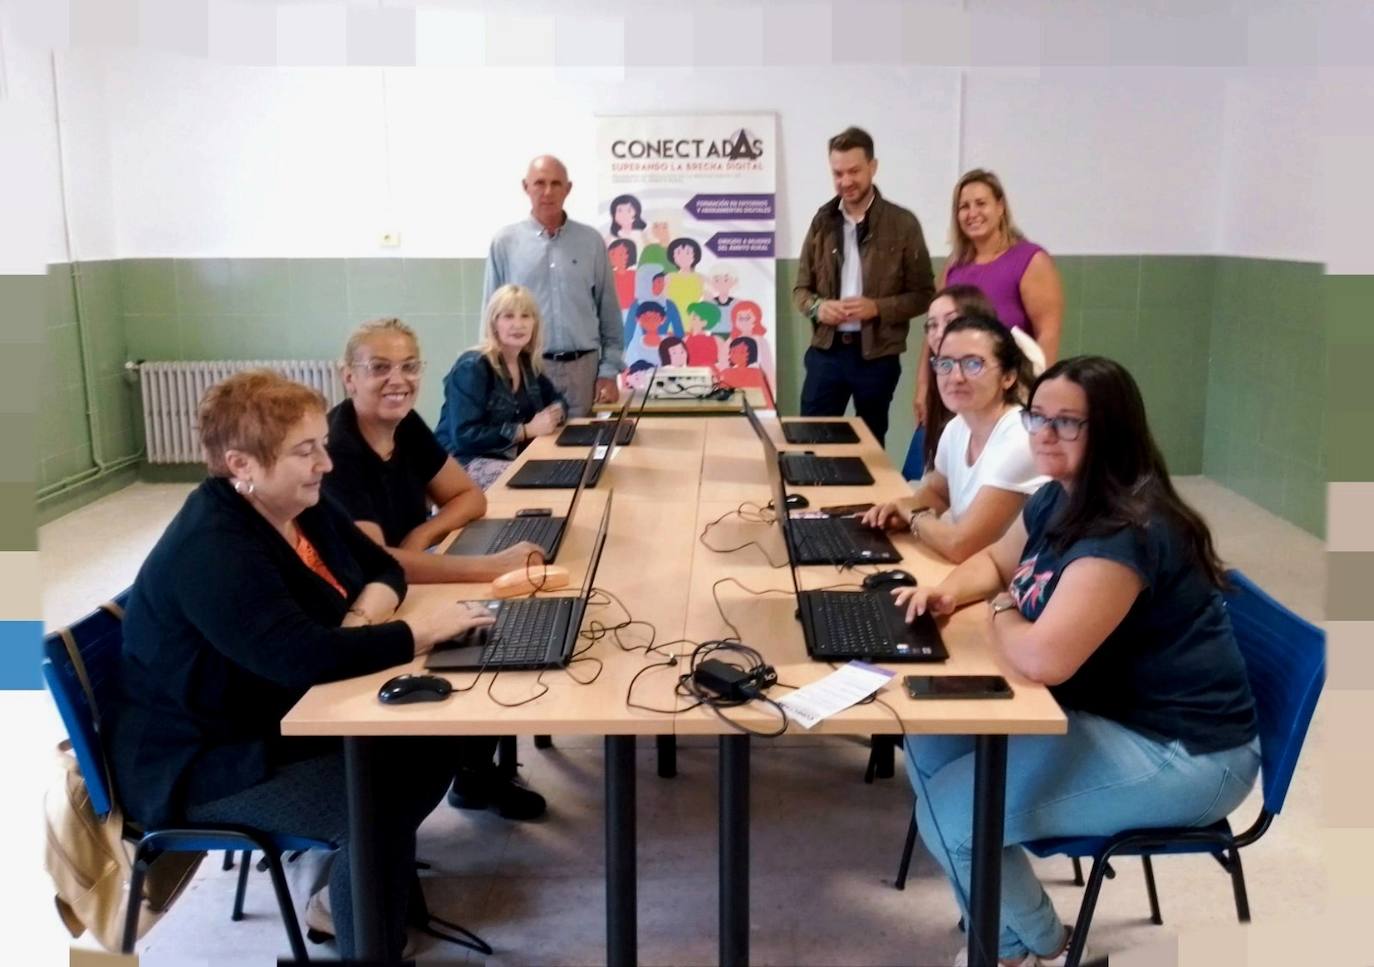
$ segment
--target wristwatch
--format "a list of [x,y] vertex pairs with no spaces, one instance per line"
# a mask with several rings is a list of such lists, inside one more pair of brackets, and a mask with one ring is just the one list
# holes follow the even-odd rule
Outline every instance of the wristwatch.
[[924,507],[912,513],[909,523],[909,530],[918,539],[920,539],[918,524],[919,519],[925,516],[935,516],[935,511],[928,507]]
[[993,620],[999,614],[1005,611],[1015,610],[1017,606],[1014,600],[1008,595],[1005,596],[1000,594],[989,601],[991,607]]
[[818,295],[812,302],[808,310],[808,315],[813,322],[819,322],[818,318],[819,308],[823,300]]

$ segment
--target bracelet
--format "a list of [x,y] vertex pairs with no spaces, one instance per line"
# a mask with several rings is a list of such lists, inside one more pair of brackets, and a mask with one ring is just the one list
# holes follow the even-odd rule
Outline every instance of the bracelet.
[[910,532],[919,540],[920,536],[918,528],[918,522],[921,517],[928,515],[934,515],[934,511],[927,507],[913,512],[909,525]]

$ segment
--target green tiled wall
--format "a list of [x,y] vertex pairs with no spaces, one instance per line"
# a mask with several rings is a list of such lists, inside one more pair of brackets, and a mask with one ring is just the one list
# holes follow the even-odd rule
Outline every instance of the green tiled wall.
[[0,551],[31,551],[36,549],[34,502],[37,445],[35,425],[38,411],[39,389],[43,379],[40,362],[46,350],[44,311],[46,280],[41,274],[0,275],[0,387],[0,515]]
[[[1141,386],[1156,435],[1174,474],[1204,473],[1317,534],[1323,529],[1325,462],[1322,433],[1324,342],[1312,354],[1298,351],[1322,336],[1312,308],[1321,297],[1319,265],[1199,256],[1059,256],[1067,307],[1061,355],[1090,352],[1113,356],[1131,369]],[[81,265],[83,290],[95,338],[102,406],[111,408],[105,426],[110,446],[137,445],[140,417],[126,387],[116,379],[122,359],[338,358],[351,325],[379,314],[399,314],[418,331],[429,364],[419,409],[432,422],[439,413],[442,377],[457,354],[475,342],[479,325],[482,259],[134,259]],[[89,465],[89,441],[85,440],[79,367],[75,363],[69,281],[64,267],[55,267],[50,278],[49,355],[42,434],[44,482]],[[783,413],[795,413],[810,325],[790,307],[796,260],[777,262],[779,400]],[[888,453],[900,465],[910,439],[918,328],[915,324],[892,413]],[[1294,391],[1289,406],[1271,390],[1277,386]]]
[[1328,441],[1343,441],[1341,446],[1329,446],[1329,480],[1342,482],[1374,480],[1374,446],[1369,445],[1371,399],[1369,362],[1374,356],[1374,276],[1326,276],[1323,287],[1328,330],[1328,381],[1330,396],[1327,412],[1326,437]]
[[[99,428],[99,456],[108,463],[136,452],[140,446],[137,390],[124,378],[123,367],[127,353],[121,297],[122,288],[118,263],[110,261],[50,265],[47,277],[45,347],[41,382],[37,479],[40,489],[94,467],[96,454],[86,416],[87,406],[95,406]],[[82,365],[76,306],[77,285],[81,292],[82,328],[90,355],[93,381],[88,388]]]
[[1204,474],[1317,535],[1325,534],[1327,359],[1322,267],[1318,264],[1248,259],[1216,259],[1216,281],[1205,426]]

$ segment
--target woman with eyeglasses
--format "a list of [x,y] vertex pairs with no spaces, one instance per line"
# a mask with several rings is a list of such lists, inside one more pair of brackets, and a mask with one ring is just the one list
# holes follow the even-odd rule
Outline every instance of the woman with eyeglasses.
[[503,285],[493,293],[487,305],[481,343],[459,357],[444,383],[445,398],[436,431],[441,444],[455,456],[484,490],[491,485],[533,439],[556,431],[567,419],[568,402],[542,371],[543,324],[533,292],[521,285]]
[[[328,448],[334,469],[324,477],[324,492],[345,510],[359,528],[398,561],[410,583],[453,583],[486,581],[543,560],[540,546],[524,541],[494,554],[469,556],[432,553],[428,550],[454,530],[485,514],[486,500],[481,490],[445,450],[414,409],[423,367],[418,341],[412,329],[397,318],[384,318],[361,324],[348,339],[341,373],[348,398],[330,411]],[[499,737],[483,736],[452,739],[456,769],[448,801],[459,809],[497,807],[503,817],[518,820],[536,818],[546,810],[544,797],[497,774],[493,759]]]
[[[1048,687],[1069,719],[1066,736],[1012,736],[1008,745],[999,957],[1003,963],[1033,965],[1062,954],[1070,937],[1019,844],[1059,836],[1106,836],[1133,827],[1206,826],[1226,817],[1246,797],[1260,769],[1256,722],[1246,671],[1225,610],[1223,569],[1205,522],[1177,494],[1149,429],[1139,388],[1123,366],[1101,357],[1077,357],[1055,364],[1036,381],[1023,420],[1031,437],[1036,469],[1049,477],[1000,541],[959,565],[940,584],[895,592],[909,619],[927,611],[943,617],[959,607],[984,602],[985,632],[1001,663]],[[911,735],[905,740],[922,838],[951,881],[966,914],[970,872],[974,739]]]
[[956,285],[945,287],[936,293],[928,308],[924,326],[926,364],[920,367],[914,403],[916,426],[925,429],[922,445],[923,469],[927,473],[933,468],[937,445],[942,431],[953,415],[940,397],[937,384],[929,362],[936,354],[946,326],[956,318],[966,315],[977,315],[996,320],[996,312],[980,290],[973,286]]
[[978,314],[956,318],[945,327],[932,366],[942,402],[953,415],[940,434],[932,469],[925,474],[911,497],[872,508],[862,522],[874,528],[908,529],[940,556],[957,564],[996,541],[1016,517],[1028,497],[1045,481],[1034,469],[1028,438],[1020,419],[1022,399],[1031,378],[1029,363],[1008,330],[995,320]]

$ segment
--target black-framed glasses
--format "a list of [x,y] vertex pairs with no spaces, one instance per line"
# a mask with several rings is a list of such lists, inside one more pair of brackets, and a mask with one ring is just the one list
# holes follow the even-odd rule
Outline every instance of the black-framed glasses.
[[957,365],[966,377],[973,378],[981,374],[987,366],[987,361],[980,356],[970,355],[957,358],[944,356],[936,357],[931,360],[931,364],[935,373],[942,376],[949,376]]
[[397,363],[390,360],[375,358],[352,364],[352,368],[362,371],[371,378],[382,379],[389,377],[397,367],[404,376],[412,378],[417,377],[423,372],[425,364],[424,360],[410,359]]
[[1048,427],[1053,427],[1057,437],[1063,441],[1070,442],[1077,440],[1088,421],[1083,419],[1066,416],[1060,416],[1052,418],[1024,409],[1021,414],[1021,421],[1028,433],[1033,434],[1037,433]]

